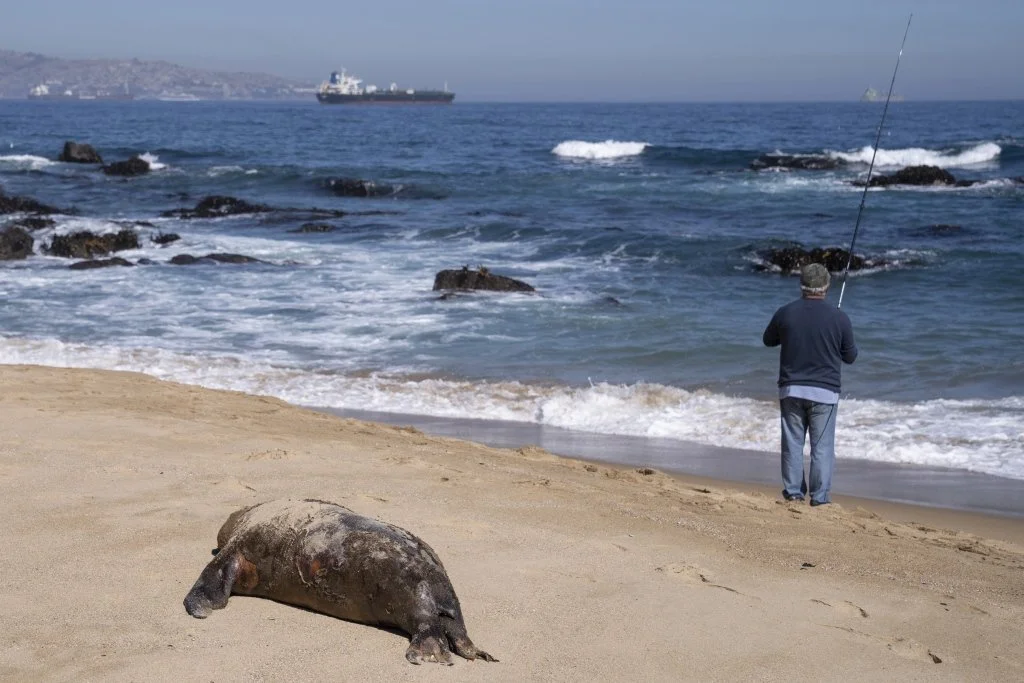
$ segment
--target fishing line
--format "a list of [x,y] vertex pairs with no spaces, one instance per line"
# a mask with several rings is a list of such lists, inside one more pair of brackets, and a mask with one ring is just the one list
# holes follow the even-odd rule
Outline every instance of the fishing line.
[[841,308],[842,301],[848,278],[849,270],[852,264],[854,253],[854,246],[856,241],[869,187],[873,169],[887,112],[892,95],[895,81],[903,51],[913,15],[911,14],[909,18],[892,77],[881,119],[877,132],[872,155],[856,220],[853,235],[850,246],[847,263],[843,273],[842,284],[837,308]]
[[[865,184],[860,203],[849,250],[847,263],[843,273],[841,289],[837,308],[841,308],[848,278],[848,274],[854,257],[854,249],[869,188],[872,174],[883,128],[893,91],[900,62],[911,23],[914,14],[910,14],[896,62],[889,89],[878,128]],[[812,452],[816,449],[821,439],[827,431],[830,423],[834,417],[837,404],[833,404],[823,429],[818,438],[812,446]]]

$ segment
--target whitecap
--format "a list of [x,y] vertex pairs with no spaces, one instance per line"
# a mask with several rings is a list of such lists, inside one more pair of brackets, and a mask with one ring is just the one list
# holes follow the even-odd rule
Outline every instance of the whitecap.
[[611,139],[601,142],[591,142],[576,140],[569,140],[560,143],[550,151],[555,155],[568,158],[591,159],[610,159],[640,155],[649,146],[647,142],[616,141]]

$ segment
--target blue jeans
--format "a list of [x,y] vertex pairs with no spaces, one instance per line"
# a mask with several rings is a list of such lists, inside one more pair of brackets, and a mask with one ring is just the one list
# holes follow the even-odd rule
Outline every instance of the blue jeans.
[[803,453],[805,438],[809,431],[811,447],[809,478],[811,503],[816,504],[829,503],[835,452],[834,444],[837,404],[819,403],[805,399],[788,397],[780,399],[781,421],[781,472],[784,485],[783,494],[786,498],[808,495],[808,478],[804,476]]

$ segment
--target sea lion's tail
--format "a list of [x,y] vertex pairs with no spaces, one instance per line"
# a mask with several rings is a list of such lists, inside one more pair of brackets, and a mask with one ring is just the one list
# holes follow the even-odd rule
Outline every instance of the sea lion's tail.
[[480,659],[491,662],[499,661],[486,652],[476,647],[470,639],[460,614],[455,618],[443,614],[440,619],[444,632],[454,652],[460,656],[469,660]]

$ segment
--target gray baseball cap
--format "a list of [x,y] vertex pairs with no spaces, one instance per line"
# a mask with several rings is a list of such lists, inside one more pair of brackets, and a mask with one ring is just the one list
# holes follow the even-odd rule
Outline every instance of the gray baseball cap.
[[804,289],[820,291],[826,289],[830,284],[830,274],[826,267],[819,263],[811,263],[802,267],[801,272],[801,287]]

